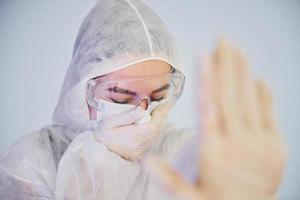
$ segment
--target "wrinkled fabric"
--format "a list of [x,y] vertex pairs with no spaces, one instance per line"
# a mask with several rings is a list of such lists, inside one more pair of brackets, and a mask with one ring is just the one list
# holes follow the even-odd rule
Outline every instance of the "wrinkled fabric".
[[54,126],[47,126],[38,131],[29,134],[20,139],[20,140],[11,146],[7,152],[0,157],[0,197],[4,199],[54,199],[56,176],[58,163],[71,141],[65,137],[66,129],[62,127]]
[[[98,195],[103,199],[166,199],[167,197],[149,178],[138,161],[128,161],[109,150],[106,146],[95,141],[90,135],[93,123],[89,118],[88,106],[85,98],[86,84],[89,79],[118,70],[139,62],[154,59],[165,61],[181,72],[183,72],[183,66],[172,38],[164,24],[155,13],[139,0],[100,0],[85,18],[81,26],[74,45],[72,58],[60,93],[60,97],[52,118],[53,125],[47,126],[36,132],[27,135],[11,146],[9,150],[0,157],[0,199],[92,199]],[[179,130],[172,126],[165,126],[154,145],[149,150],[149,154],[158,155],[171,162],[186,142],[193,137],[192,131]],[[99,181],[99,185],[94,185],[95,180]],[[92,165],[86,169],[85,165]]]
[[[118,156],[107,149],[105,145],[95,142],[92,132],[86,132],[75,138],[71,145],[69,146],[67,151],[63,156],[59,165],[59,169],[57,181],[56,199],[94,199],[117,200],[138,200],[143,199],[147,200],[160,199],[173,199],[160,188],[150,179],[148,174],[143,167],[141,161],[129,161]],[[155,144],[147,153],[148,154],[159,156],[168,161],[171,162],[179,149],[188,141],[192,140],[194,133],[190,130],[182,131],[168,128],[164,129],[165,134],[160,136]]]
[[[91,138],[91,132],[87,131],[77,136],[72,142],[64,136],[65,131],[62,127],[48,126],[39,131],[29,134],[10,147],[9,151],[0,158],[0,198],[12,200],[63,199],[69,197],[77,199],[85,195],[90,198],[83,199],[93,199],[90,195],[102,195],[104,200],[112,199],[117,200],[121,199],[136,200],[170,199],[169,195],[153,182],[139,161],[127,161],[116,154],[110,151],[102,144],[100,144]],[[195,160],[189,160],[190,156],[182,153],[181,149],[189,147],[190,141],[195,141],[196,132],[192,129],[176,129],[172,123],[165,127],[157,141],[149,151],[149,154],[158,156],[166,160],[171,163],[182,165],[181,170],[189,179],[190,175],[189,166],[185,166],[182,162],[178,163],[178,159],[184,161],[195,167]],[[79,174],[84,172],[79,164],[80,162],[93,164],[93,171],[88,171],[82,176]],[[80,188],[96,179],[102,174],[100,182],[103,185],[94,185],[90,188]],[[87,191],[95,191],[96,189],[102,193],[86,194]],[[79,189],[75,193],[75,188]],[[69,194],[70,190],[74,194]],[[59,195],[55,199],[55,194]],[[95,172],[96,169],[102,169]]]

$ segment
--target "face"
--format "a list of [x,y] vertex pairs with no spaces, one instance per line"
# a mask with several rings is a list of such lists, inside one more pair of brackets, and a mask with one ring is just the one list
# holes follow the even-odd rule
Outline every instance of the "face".
[[[163,75],[167,74],[171,72],[171,66],[167,63],[163,61],[157,60],[150,60],[131,65],[131,66],[106,75],[97,79],[101,80],[99,81],[107,79],[113,80],[106,86],[97,87],[95,91],[95,96],[105,100],[117,103],[124,104],[136,104],[137,96],[148,97],[153,101],[158,101],[165,97],[167,90],[169,86],[169,79]],[[90,116],[91,119],[95,119],[96,115],[96,109],[89,106]],[[139,106],[147,110],[148,103],[146,99],[140,100]],[[133,81],[123,81],[125,80],[135,80]]]

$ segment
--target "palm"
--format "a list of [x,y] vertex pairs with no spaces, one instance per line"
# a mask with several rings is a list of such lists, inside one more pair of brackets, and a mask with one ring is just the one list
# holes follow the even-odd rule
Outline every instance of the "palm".
[[283,145],[279,135],[274,117],[272,105],[272,99],[269,91],[263,81],[257,81],[252,79],[250,75],[249,69],[245,60],[239,51],[224,41],[221,41],[217,49],[212,56],[208,58],[203,71],[201,89],[202,103],[201,118],[203,137],[199,154],[199,174],[201,174],[198,181],[195,185],[190,185],[186,182],[168,166],[157,161],[150,162],[150,166],[157,172],[159,181],[180,197],[186,199],[246,199],[246,195],[249,199],[273,199],[281,177],[285,157]]
[[[255,138],[253,137],[253,133],[248,133],[236,139],[234,138],[215,138],[214,144],[205,145],[202,149],[202,155],[200,159],[201,176],[199,179],[199,184],[198,186],[206,195],[211,197],[207,199],[221,199],[233,194],[236,195],[236,199],[246,199],[243,195],[258,192],[266,196],[274,193],[278,185],[282,168],[282,157],[281,142],[279,138],[271,139],[262,135]],[[227,194],[215,192],[217,191],[226,191]]]

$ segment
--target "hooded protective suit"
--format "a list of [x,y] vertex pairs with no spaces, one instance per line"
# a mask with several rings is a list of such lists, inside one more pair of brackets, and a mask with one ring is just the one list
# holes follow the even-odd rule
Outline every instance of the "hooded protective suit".
[[[139,0],[100,0],[85,18],[81,26],[74,46],[72,60],[69,66],[62,88],[58,104],[53,115],[53,125],[45,127],[38,131],[27,135],[10,147],[8,152],[0,157],[0,199],[131,199],[167,199],[151,181],[139,161],[129,161],[108,150],[105,145],[95,141],[90,131],[92,127],[87,104],[85,97],[86,84],[89,79],[118,70],[139,62],[154,59],[165,61],[182,73],[182,65],[171,36],[163,23],[156,14]],[[189,139],[194,137],[193,130],[179,130],[171,125],[166,125],[161,132],[157,141],[146,154],[155,154],[171,161]]]

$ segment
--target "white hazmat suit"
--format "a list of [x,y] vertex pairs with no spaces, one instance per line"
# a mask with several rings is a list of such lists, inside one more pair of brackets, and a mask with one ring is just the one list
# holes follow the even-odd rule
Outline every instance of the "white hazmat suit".
[[[85,18],[81,26],[74,46],[72,59],[64,81],[57,106],[53,115],[53,125],[45,127],[38,131],[27,135],[10,147],[9,151],[2,155],[0,159],[0,199],[105,199],[103,200],[167,199],[166,195],[153,183],[139,161],[130,161],[109,150],[105,145],[96,141],[91,132],[93,125],[89,117],[89,113],[85,94],[87,81],[91,78],[113,72],[139,62],[155,59],[165,61],[182,73],[182,65],[177,51],[171,36],[163,23],[156,14],[139,0],[100,0]],[[193,130],[180,130],[171,125],[166,124],[161,130],[156,141],[145,154],[157,155],[171,162],[182,150],[195,135]],[[188,162],[184,162],[185,168],[191,169]]]

